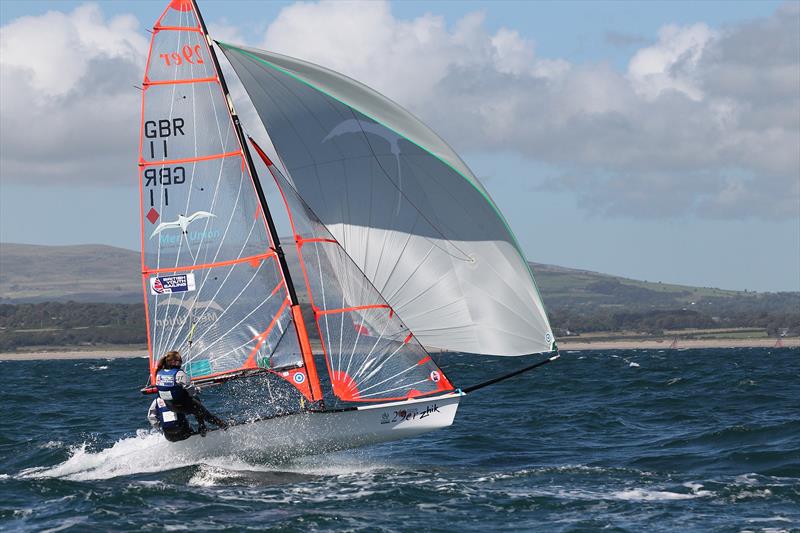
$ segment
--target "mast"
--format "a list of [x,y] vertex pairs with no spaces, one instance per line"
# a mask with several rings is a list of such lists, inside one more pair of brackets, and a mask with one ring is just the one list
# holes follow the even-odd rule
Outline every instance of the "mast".
[[236,134],[264,215],[269,234],[278,259],[280,269],[285,282],[307,373],[310,384],[312,400],[317,401],[323,399],[317,371],[296,291],[272,216],[252,158],[248,149],[241,123],[235,109],[211,39],[196,0],[191,0],[192,6],[198,19],[202,32],[207,44],[213,64],[226,100]]

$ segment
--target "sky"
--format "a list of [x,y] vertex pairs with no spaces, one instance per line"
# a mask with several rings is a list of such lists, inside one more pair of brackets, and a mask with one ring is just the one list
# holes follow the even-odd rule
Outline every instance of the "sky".
[[[800,2],[379,2],[199,1],[212,36],[220,40],[256,46],[315,62],[364,82],[412,111],[453,146],[483,183],[508,220],[530,260],[654,281],[761,291],[800,290]],[[166,1],[50,2],[0,2],[0,241],[45,244],[103,243],[136,250],[138,239],[138,182],[136,166],[141,82],[151,27]]]

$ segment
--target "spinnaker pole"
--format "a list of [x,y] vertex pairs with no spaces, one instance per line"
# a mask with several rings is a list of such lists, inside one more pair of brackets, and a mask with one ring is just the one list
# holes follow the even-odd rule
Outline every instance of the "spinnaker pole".
[[239,117],[236,112],[210,36],[196,0],[191,0],[203,34],[208,46],[213,64],[227,103],[228,108],[234,127],[251,179],[259,200],[271,240],[278,259],[280,269],[285,282],[296,328],[310,385],[312,401],[322,401],[322,392],[305,325],[300,308],[296,291],[272,216],[252,158],[249,151]]
[[470,393],[490,385],[492,385],[518,375],[542,366],[557,360],[560,356],[559,354],[555,354],[547,359],[502,376],[474,385],[461,389],[463,393]]

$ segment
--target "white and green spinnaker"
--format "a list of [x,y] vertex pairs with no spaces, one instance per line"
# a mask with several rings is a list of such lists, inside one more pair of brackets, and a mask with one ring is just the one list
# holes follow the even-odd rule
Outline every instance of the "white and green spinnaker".
[[392,101],[350,78],[311,63],[265,51],[219,43],[245,87],[299,195],[424,346],[466,353],[513,356],[553,351],[554,338],[531,272],[506,222],[482,185],[454,151],[424,124]]

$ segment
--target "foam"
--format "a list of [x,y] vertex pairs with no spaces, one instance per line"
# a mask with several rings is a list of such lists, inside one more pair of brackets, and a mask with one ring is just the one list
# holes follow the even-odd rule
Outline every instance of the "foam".
[[637,488],[613,492],[609,495],[611,499],[630,501],[658,501],[683,500],[715,496],[713,492],[706,490],[702,490],[703,485],[696,483],[685,483],[684,486],[690,489],[691,493],[683,493],[659,490],[653,490]]
[[161,471],[192,463],[185,458],[176,457],[170,452],[168,443],[160,434],[141,432],[135,437],[121,439],[108,448],[95,452],[89,451],[87,442],[71,447],[70,456],[66,461],[51,467],[36,467],[23,470],[19,473],[19,477],[32,478],[46,478],[55,477],[81,481],[86,480],[107,479],[118,476]]
[[316,475],[335,476],[387,469],[385,462],[375,462],[353,452],[337,452],[334,461],[331,455],[301,457],[289,462],[270,462],[256,463],[228,454],[214,455],[213,451],[200,451],[185,447],[178,447],[167,441],[157,432],[140,430],[136,436],[121,439],[110,447],[95,452],[90,450],[87,442],[70,447],[70,456],[67,460],[54,466],[28,468],[18,473],[19,478],[60,478],[78,481],[109,479],[115,477],[158,472],[198,465],[202,468],[190,479],[190,484],[201,486],[212,486],[221,480],[236,477],[236,472],[284,472]]

